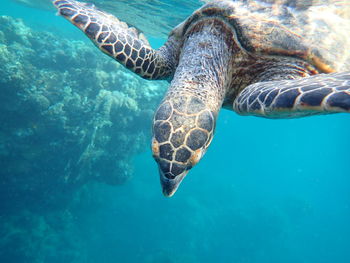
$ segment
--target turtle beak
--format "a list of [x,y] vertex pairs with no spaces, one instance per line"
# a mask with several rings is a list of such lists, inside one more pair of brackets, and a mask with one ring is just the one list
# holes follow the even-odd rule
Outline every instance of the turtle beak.
[[184,171],[182,174],[178,175],[172,179],[166,177],[163,172],[159,169],[160,176],[160,180],[162,188],[163,195],[166,197],[171,197],[174,195],[183,179],[187,175],[188,171],[189,170]]

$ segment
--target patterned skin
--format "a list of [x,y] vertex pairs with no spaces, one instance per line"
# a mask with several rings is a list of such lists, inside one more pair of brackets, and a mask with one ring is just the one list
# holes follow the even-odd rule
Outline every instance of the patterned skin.
[[178,43],[174,41],[168,41],[166,45],[156,52],[150,46],[146,38],[134,27],[130,27],[125,23],[120,21],[111,15],[98,10],[92,5],[75,1],[58,0],[53,2],[55,6],[59,9],[59,13],[66,18],[85,33],[93,42],[93,43],[105,53],[115,59],[126,67],[142,77],[146,79],[166,79],[173,73],[178,59],[178,54],[179,48],[171,46]]
[[[296,80],[286,80],[252,84],[241,92],[234,102],[233,107],[236,112],[242,115],[252,115],[273,118],[290,118],[301,117],[318,114],[323,114],[343,112],[350,112],[350,72],[342,72],[344,73],[321,74]],[[282,87],[276,90],[276,86]]]
[[[268,0],[260,1],[217,1],[205,5],[172,31],[163,47],[157,50],[152,49],[146,39],[136,29],[101,11],[90,5],[72,0],[54,0],[54,4],[62,15],[83,31],[103,52],[112,57],[137,74],[146,79],[166,79],[172,82],[154,117],[152,147],[153,155],[159,166],[161,184],[164,196],[172,196],[187,173],[203,156],[212,140],[219,111],[223,106],[242,115],[252,115],[270,118],[289,118],[350,111],[350,53],[347,48],[350,44],[349,38],[342,35],[350,31],[350,22],[341,17],[332,6],[322,9],[315,9],[311,4],[306,6],[298,5],[298,1],[276,1]],[[320,22],[319,18],[315,19],[314,14],[333,15],[333,25],[325,20],[322,27],[317,26]],[[298,12],[292,13],[294,7]]]

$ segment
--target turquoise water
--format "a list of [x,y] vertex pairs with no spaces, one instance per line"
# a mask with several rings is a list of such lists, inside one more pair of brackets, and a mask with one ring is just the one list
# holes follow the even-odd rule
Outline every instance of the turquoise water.
[[[45,174],[33,173],[27,178],[20,178],[20,185],[11,186],[11,194],[4,194],[8,181],[1,182],[1,195],[0,262],[74,262],[78,263],[103,262],[110,263],[114,262],[177,263],[183,262],[282,263],[350,263],[350,201],[349,180],[350,116],[343,114],[288,120],[269,120],[252,117],[241,117],[230,111],[223,110],[220,114],[215,137],[211,146],[204,158],[188,175],[173,198],[164,198],[161,193],[157,168],[149,148],[151,123],[136,121],[131,127],[120,125],[120,133],[114,134],[121,138],[140,130],[145,131],[141,137],[146,140],[137,146],[137,141],[128,142],[136,149],[129,153],[126,148],[121,151],[120,162],[130,161],[134,168],[126,181],[117,185],[110,185],[86,179],[73,191],[68,191],[72,187],[69,181],[60,189],[52,179],[43,180],[38,184],[31,183],[36,176],[50,178],[50,172]],[[63,19],[54,15],[54,11],[31,8],[6,0],[1,0],[0,14],[22,19],[27,26],[35,31],[48,31],[62,39],[81,41],[96,54],[96,65],[108,60],[76,29]],[[138,107],[152,107],[162,98],[160,94],[149,99],[137,98]],[[14,121],[6,121],[10,128],[1,130],[1,144],[5,141],[8,132],[20,125]],[[31,160],[47,159],[48,166],[51,158],[43,155],[37,150],[31,153]],[[69,61],[60,65],[59,73],[73,71]],[[37,135],[30,138],[33,147],[40,144],[44,137]],[[150,82],[136,79],[141,86],[129,87],[137,92]],[[166,40],[150,37],[151,43],[156,48]],[[115,114],[120,114],[119,120],[131,112],[121,109]],[[65,142],[64,132],[51,136],[62,139],[56,143]],[[6,178],[14,172],[8,168],[1,173]],[[121,145],[116,143],[107,146],[117,151]],[[43,121],[38,113],[35,125],[40,126]],[[34,169],[35,161],[26,165],[24,169]],[[96,167],[94,171],[99,171],[104,178],[104,167]],[[55,159],[64,158],[64,152],[55,154]],[[52,65],[38,64],[42,71]],[[67,190],[69,199],[55,197],[67,194],[62,189]],[[16,162],[17,155],[12,153],[10,161]],[[34,186],[22,190],[23,183]],[[54,205],[47,205],[49,199],[55,199]],[[62,163],[48,171],[54,173]],[[80,89],[95,89],[88,84]],[[123,81],[128,81],[128,73],[124,73]],[[48,145],[55,143],[45,136]],[[37,50],[34,56],[39,58],[42,54]],[[50,58],[50,50],[40,50],[47,53]],[[161,87],[157,90],[161,93],[165,90]],[[83,73],[76,78],[85,78]],[[11,88],[2,83],[3,88]],[[71,146],[79,143],[72,141]]]

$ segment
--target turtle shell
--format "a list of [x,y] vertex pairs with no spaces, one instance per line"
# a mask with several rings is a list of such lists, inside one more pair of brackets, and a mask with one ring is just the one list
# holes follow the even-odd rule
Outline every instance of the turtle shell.
[[314,66],[318,71],[327,73],[350,70],[350,4],[343,1],[316,0],[312,1],[290,0],[270,0],[258,1],[248,0],[234,1],[222,0],[208,3],[196,11],[185,21],[173,30],[170,34],[179,37],[184,37],[197,24],[212,19],[219,20],[227,25],[233,32],[234,41],[245,51],[255,55],[266,56],[287,56],[305,60]]

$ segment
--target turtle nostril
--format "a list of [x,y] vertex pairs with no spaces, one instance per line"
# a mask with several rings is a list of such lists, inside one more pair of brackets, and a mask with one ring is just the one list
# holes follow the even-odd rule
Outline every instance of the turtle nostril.
[[159,159],[157,160],[159,168],[161,174],[168,179],[174,179],[179,175],[180,175],[191,168],[186,165],[182,165],[182,164],[168,162],[168,161],[163,159]]
[[170,168],[170,162],[167,161],[162,159],[158,159],[157,162],[158,162],[159,168],[164,175],[168,173],[171,173]]
[[176,177],[177,176],[170,174],[172,173],[167,173],[163,175],[165,176],[165,177],[169,179],[175,179]]
[[171,173],[176,176],[181,174],[187,170],[189,170],[187,166],[186,165],[176,164],[178,163],[173,163],[171,169]]

